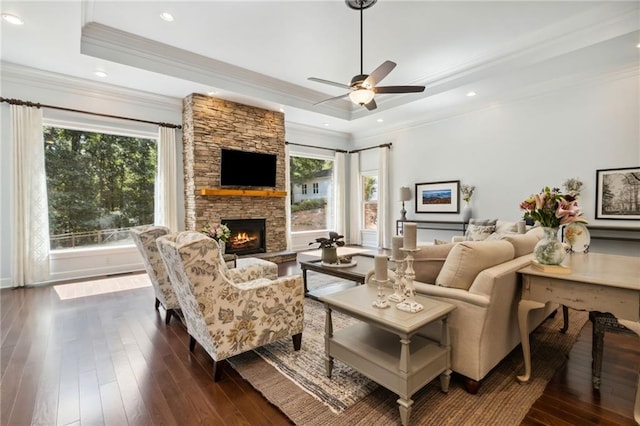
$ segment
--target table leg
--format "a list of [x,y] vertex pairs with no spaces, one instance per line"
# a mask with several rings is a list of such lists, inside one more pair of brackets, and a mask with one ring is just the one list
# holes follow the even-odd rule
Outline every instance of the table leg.
[[332,311],[330,307],[325,304],[326,317],[325,318],[325,362],[326,376],[330,378],[332,373],[333,365],[333,358],[330,354],[330,341],[333,335],[332,317],[331,313]]
[[561,333],[566,333],[566,332],[568,328],[569,319],[568,316],[568,307],[564,305],[562,305],[563,319],[563,326],[560,330]]
[[592,323],[592,387],[596,390],[600,388],[603,350],[604,346],[604,336],[606,325],[604,321],[598,321],[599,312],[589,312],[589,319]]
[[[637,424],[640,424],[640,375],[639,373],[638,378],[636,393],[634,408],[634,419]],[[620,320],[619,318],[618,322],[634,332],[640,337],[640,323],[632,321],[626,320]]]
[[307,269],[304,267],[302,267],[303,282],[304,286],[304,292],[305,296],[306,296],[308,292],[307,279]]
[[441,391],[444,393],[447,393],[449,388],[450,383],[450,379],[452,370],[448,369],[447,368],[440,376]]
[[523,353],[525,370],[524,375],[517,376],[517,380],[522,383],[525,383],[529,381],[531,374],[531,360],[529,336],[529,311],[542,308],[546,305],[545,304],[529,300],[520,300],[518,308],[518,322],[520,333],[522,349]]
[[414,402],[412,399],[407,399],[401,398],[396,401],[399,405],[399,409],[401,420],[401,424],[404,426],[408,425],[411,412],[412,406]]

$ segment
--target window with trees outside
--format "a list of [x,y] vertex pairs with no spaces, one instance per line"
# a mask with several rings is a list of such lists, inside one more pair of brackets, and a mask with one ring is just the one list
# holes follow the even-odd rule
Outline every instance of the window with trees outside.
[[44,126],[44,134],[51,249],[80,248],[99,246],[131,244],[128,228],[154,223],[154,193],[157,153],[157,139],[136,137],[49,126]]
[[[333,179],[334,161],[329,159],[312,158],[290,155],[291,231],[296,232],[333,229],[334,225],[335,209]],[[306,190],[309,184],[313,189],[312,193]]]
[[378,185],[377,180],[377,175],[372,175],[362,174],[363,214],[363,229],[370,230],[377,230],[378,199],[378,193],[377,189]]

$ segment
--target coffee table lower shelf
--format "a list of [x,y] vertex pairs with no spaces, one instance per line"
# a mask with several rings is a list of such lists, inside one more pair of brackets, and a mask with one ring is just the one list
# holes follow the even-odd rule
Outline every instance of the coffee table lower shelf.
[[398,402],[403,425],[408,424],[412,403],[411,396],[438,376],[440,377],[442,391],[447,393],[450,379],[449,358],[449,347],[418,335],[413,335],[408,345],[398,335],[366,323],[359,323],[336,332],[330,337],[326,336],[326,356],[325,363],[327,376],[330,377],[333,366],[333,358],[340,360],[374,381],[400,396]]

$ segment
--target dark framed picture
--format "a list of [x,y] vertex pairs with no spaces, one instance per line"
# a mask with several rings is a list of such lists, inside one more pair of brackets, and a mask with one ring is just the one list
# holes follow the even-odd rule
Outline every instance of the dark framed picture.
[[415,184],[415,213],[459,213],[459,190],[460,180],[450,181],[419,183]]
[[631,168],[605,169],[596,171],[596,219],[604,219],[640,220],[640,167],[633,167]]

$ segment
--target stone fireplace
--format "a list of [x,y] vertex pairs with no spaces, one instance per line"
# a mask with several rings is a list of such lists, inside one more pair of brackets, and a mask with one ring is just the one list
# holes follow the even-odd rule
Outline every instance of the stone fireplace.
[[229,228],[231,232],[231,236],[230,240],[226,245],[226,253],[232,254],[243,255],[259,253],[266,253],[267,249],[266,244],[266,220],[264,219],[222,219],[222,223],[225,223]]
[[[183,99],[183,147],[185,206],[185,229],[198,230],[207,223],[216,223],[259,218],[266,221],[261,246],[264,253],[255,250],[251,255],[270,259],[275,262],[295,260],[295,252],[287,252],[286,223],[285,130],[283,113],[250,106],[199,94],[192,94]],[[220,165],[222,148],[276,155],[276,186],[272,188],[220,188]],[[237,254],[249,254],[245,251]]]

